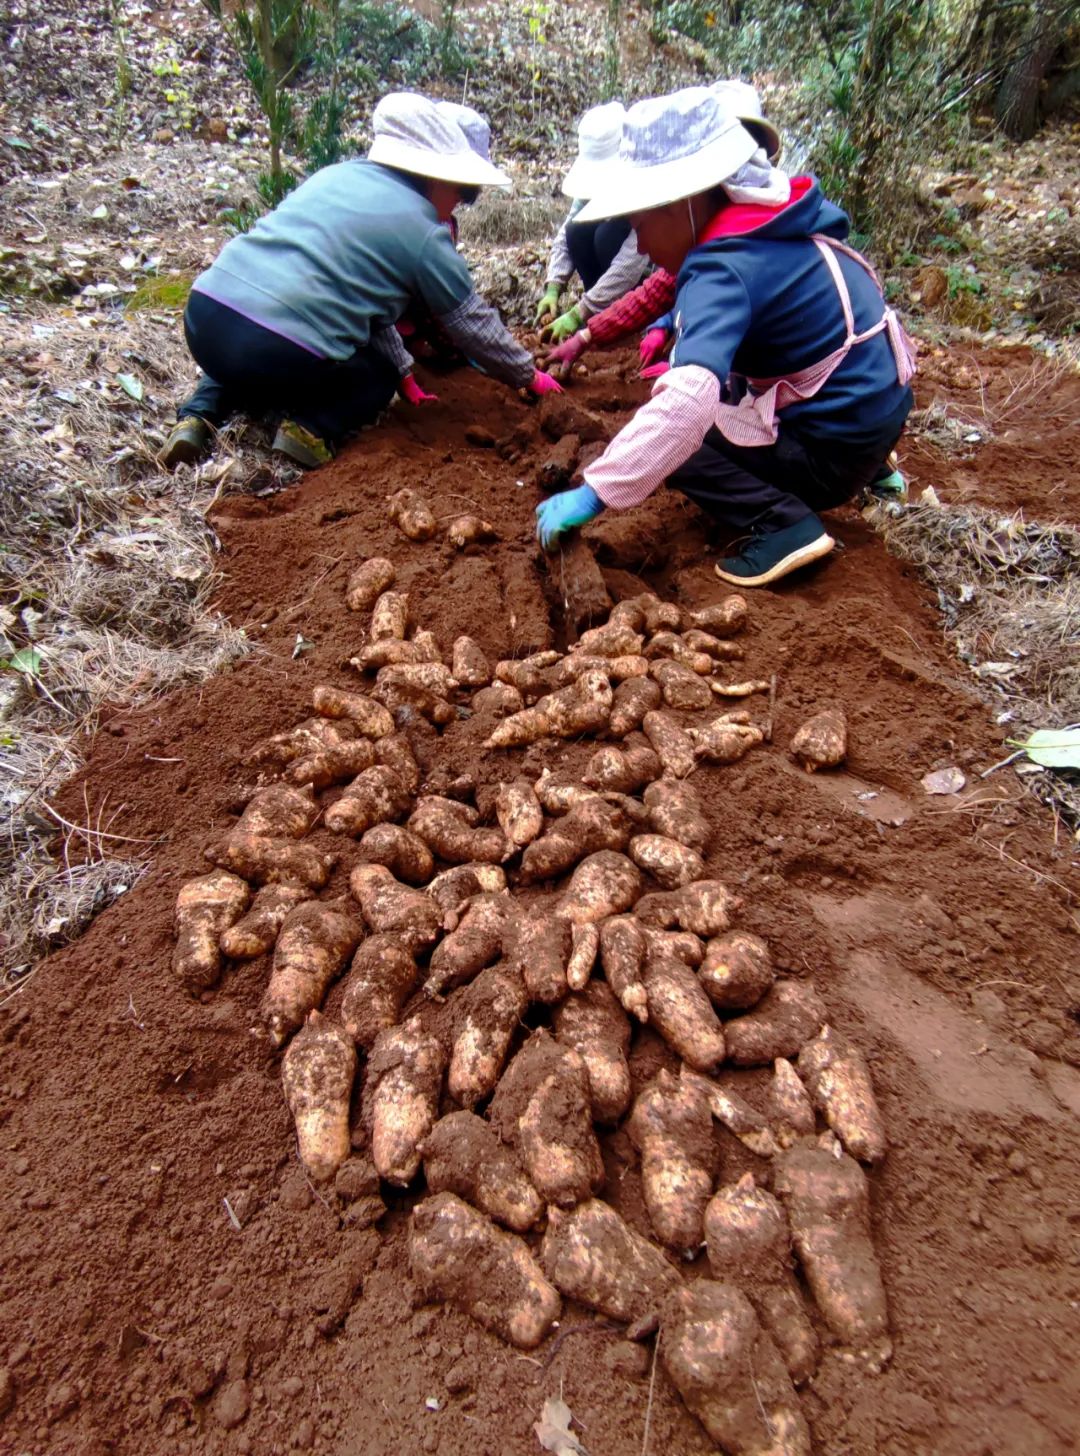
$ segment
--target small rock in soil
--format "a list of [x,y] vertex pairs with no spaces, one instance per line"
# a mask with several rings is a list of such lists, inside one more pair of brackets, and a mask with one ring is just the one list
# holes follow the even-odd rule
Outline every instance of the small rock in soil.
[[1044,1221],[1034,1221],[1025,1225],[1021,1232],[1021,1240],[1025,1249],[1032,1257],[1041,1262],[1050,1260],[1056,1252],[1057,1240],[1053,1227]]
[[314,1441],[315,1429],[313,1420],[309,1417],[304,1417],[297,1426],[293,1439],[293,1444],[295,1448],[302,1450],[310,1449]]
[[294,1398],[300,1394],[304,1388],[304,1382],[299,1376],[289,1376],[282,1380],[280,1387],[282,1393],[289,1398]]
[[459,1361],[448,1370],[444,1378],[446,1387],[450,1394],[459,1394],[472,1388],[474,1382],[470,1366],[467,1361]]
[[51,1387],[46,1396],[46,1410],[50,1422],[58,1420],[68,1414],[79,1405],[79,1394],[75,1387],[69,1384],[63,1383]]
[[250,1392],[246,1380],[235,1380],[221,1390],[213,1403],[213,1412],[220,1425],[229,1431],[240,1425],[247,1416],[250,1406]]
[[605,1352],[605,1362],[611,1374],[616,1377],[641,1379],[648,1373],[650,1361],[650,1352],[645,1346],[627,1341],[619,1341],[610,1345]]
[[280,1204],[291,1211],[301,1211],[311,1206],[314,1200],[312,1192],[303,1174],[295,1168],[282,1181],[279,1197]]

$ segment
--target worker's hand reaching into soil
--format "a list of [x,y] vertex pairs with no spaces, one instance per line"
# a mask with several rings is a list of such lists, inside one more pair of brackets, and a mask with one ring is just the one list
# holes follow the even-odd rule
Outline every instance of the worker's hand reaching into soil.
[[585,315],[579,304],[575,305],[548,324],[541,332],[541,340],[545,343],[560,343],[582,328],[586,321]]
[[549,283],[538,301],[534,321],[536,327],[540,328],[550,324],[556,315],[559,304],[561,289],[557,283]]
[[402,377],[399,384],[399,392],[402,397],[414,406],[437,402],[439,397],[435,394],[426,392],[417,382],[414,375],[410,373]]
[[560,383],[549,374],[538,369],[534,372],[533,379],[527,387],[531,393],[539,397],[547,394],[563,392]]
[[646,331],[639,344],[639,352],[641,363],[643,369],[658,362],[666,349],[668,341],[668,330],[657,327],[652,327]]
[[588,329],[576,332],[563,342],[552,348],[543,361],[547,368],[556,379],[568,379],[574,365],[586,350],[589,342]]
[[585,524],[596,517],[604,509],[604,503],[590,486],[583,484],[575,489],[559,493],[548,498],[536,508],[538,541],[544,550],[550,550],[560,537],[572,529]]

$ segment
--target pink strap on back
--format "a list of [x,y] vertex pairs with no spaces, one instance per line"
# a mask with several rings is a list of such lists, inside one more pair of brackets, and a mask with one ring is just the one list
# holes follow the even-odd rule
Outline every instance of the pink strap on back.
[[828,269],[839,297],[845,324],[845,341],[824,359],[786,376],[747,379],[751,391],[737,405],[721,404],[717,406],[716,427],[732,443],[748,447],[759,447],[774,444],[778,434],[776,415],[791,404],[809,399],[818,393],[853,348],[886,331],[896,366],[898,382],[906,386],[915,371],[915,349],[892,308],[886,306],[880,320],[862,333],[856,333],[850,294],[835,254],[840,251],[863,267],[881,292],[880,284],[872,267],[856,250],[823,235],[812,235],[812,239]]

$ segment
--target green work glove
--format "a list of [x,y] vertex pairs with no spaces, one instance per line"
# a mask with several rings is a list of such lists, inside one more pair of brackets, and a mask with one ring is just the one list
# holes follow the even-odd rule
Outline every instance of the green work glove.
[[552,282],[547,284],[544,292],[538,303],[534,321],[537,328],[549,323],[555,316],[558,308],[561,291],[560,285]]
[[579,305],[575,305],[548,325],[542,332],[541,338],[544,343],[560,343],[584,327],[586,318]]

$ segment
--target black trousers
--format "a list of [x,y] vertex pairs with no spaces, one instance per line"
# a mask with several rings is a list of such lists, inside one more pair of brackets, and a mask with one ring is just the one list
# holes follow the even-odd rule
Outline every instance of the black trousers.
[[885,472],[885,460],[899,437],[899,430],[877,443],[856,445],[806,436],[781,423],[776,444],[765,447],[745,447],[732,444],[715,427],[709,432],[701,448],[667,479],[669,486],[682,492],[718,521],[739,535],[773,532],[794,525],[806,516],[843,505]]
[[572,262],[586,290],[592,288],[608,269],[629,235],[630,229],[629,223],[624,217],[592,223],[568,223],[566,230],[566,243]]
[[197,416],[218,429],[237,411],[259,416],[269,411],[280,412],[335,446],[347,433],[373,421],[389,404],[398,387],[397,369],[368,345],[343,362],[321,358],[203,294],[191,292],[184,316],[185,335],[191,355],[205,373],[194,392],[178,410],[178,418]]

